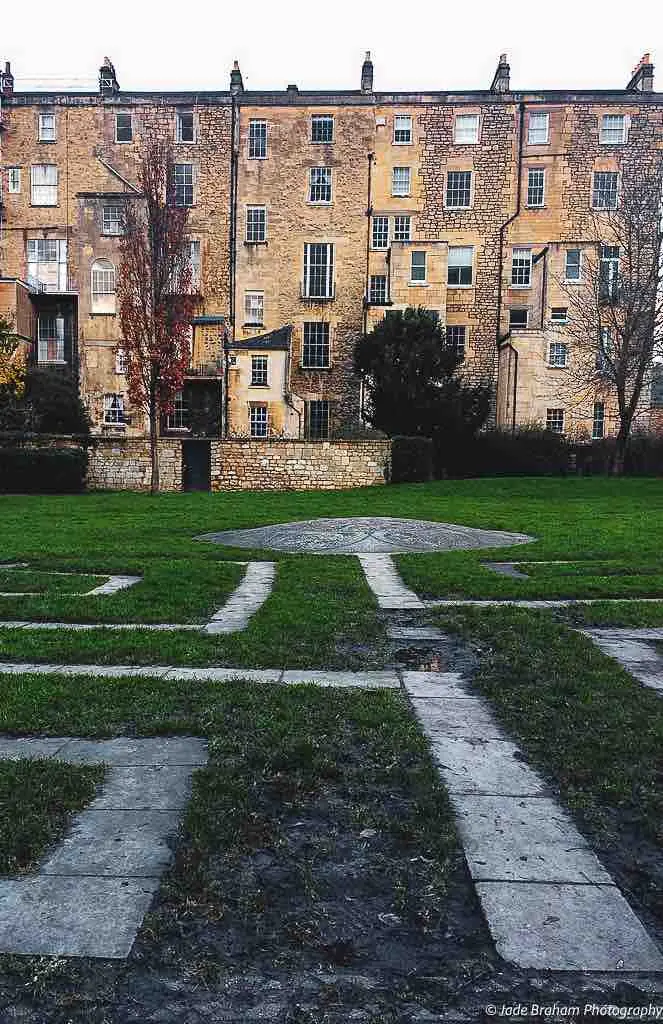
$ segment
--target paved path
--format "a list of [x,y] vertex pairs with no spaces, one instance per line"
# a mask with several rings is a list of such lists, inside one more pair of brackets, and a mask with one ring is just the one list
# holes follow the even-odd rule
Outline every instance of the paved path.
[[193,771],[207,762],[206,742],[194,737],[122,738],[101,741],[71,738],[0,738],[0,759],[47,758],[77,764],[108,764],[105,780],[96,798],[74,818],[72,828],[62,842],[47,855],[35,874],[0,880],[0,952],[36,955],[126,958],[164,872],[173,859],[169,842],[175,835],[181,815],[189,799]]
[[599,628],[582,630],[584,634],[590,637],[602,652],[616,660],[644,685],[663,693],[663,654],[651,641],[663,641],[663,628]]
[[276,576],[276,567],[274,562],[249,562],[243,579],[222,608],[217,611],[204,629],[208,634],[231,633],[246,629],[250,618],[257,612],[271,594]]
[[663,956],[582,836],[549,793],[538,774],[525,764],[518,748],[504,736],[487,703],[469,690],[458,674],[405,672],[402,677],[418,718],[428,738],[454,808],[466,859],[497,949],[504,958],[524,968],[567,971],[663,971]]
[[389,554],[359,554],[358,556],[368,584],[381,608],[394,610],[407,609],[424,609],[424,602],[412,591],[405,586],[397,570],[392,558]]

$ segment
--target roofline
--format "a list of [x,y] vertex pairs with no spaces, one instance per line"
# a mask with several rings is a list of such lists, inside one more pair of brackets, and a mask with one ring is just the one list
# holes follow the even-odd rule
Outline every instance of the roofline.
[[[368,107],[393,104],[414,103],[420,104],[485,102],[503,106],[524,102],[529,103],[610,101],[622,103],[647,104],[663,103],[663,92],[645,92],[622,89],[588,89],[522,90],[505,93],[496,93],[485,90],[464,90],[382,92],[364,93],[359,90],[254,90],[246,90],[235,97],[238,106],[286,106],[313,105],[326,106],[349,105]],[[185,103],[191,105],[230,105],[233,98],[228,90],[209,90],[171,91],[164,90],[121,92],[112,96],[102,96],[97,92],[55,91],[15,91],[11,97],[5,97],[2,101],[5,106],[40,104],[51,101],[66,105],[93,105],[107,107],[121,106],[141,101],[158,100],[167,104]]]

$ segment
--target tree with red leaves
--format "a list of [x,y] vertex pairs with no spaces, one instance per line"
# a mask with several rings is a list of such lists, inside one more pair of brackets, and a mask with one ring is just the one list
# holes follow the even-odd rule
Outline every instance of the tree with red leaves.
[[180,204],[174,182],[174,168],[172,152],[168,144],[155,139],[149,142],[143,153],[139,173],[140,195],[128,199],[125,207],[118,290],[120,326],[123,340],[120,346],[125,356],[128,392],[131,403],[145,410],[149,423],[151,460],[151,492],[159,491],[158,439],[161,416],[173,410],[176,395],[182,388],[185,374],[190,362],[190,325],[195,303],[192,286],[187,206]]

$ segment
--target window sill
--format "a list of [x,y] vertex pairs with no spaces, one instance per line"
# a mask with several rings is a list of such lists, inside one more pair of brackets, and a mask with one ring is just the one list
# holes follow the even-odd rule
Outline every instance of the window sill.
[[509,286],[510,289],[515,290],[522,291],[531,289],[532,284],[517,284],[511,283]]
[[331,364],[326,366],[310,366],[300,363],[298,369],[303,372],[315,372],[328,371],[332,369]]
[[472,210],[472,204],[467,205],[455,206],[445,204],[443,208],[445,211],[452,212],[461,212],[468,211]]
[[194,140],[189,140],[175,139],[175,145],[181,145],[190,146],[196,144],[197,140],[193,139]]
[[267,159],[267,155],[262,156],[252,155],[247,153],[246,159],[249,160],[265,160]]
[[265,390],[269,389],[272,386],[268,383],[258,384],[252,382],[252,383],[248,385],[250,389]]
[[311,139],[309,144],[316,145],[333,145],[333,140],[315,140]]
[[267,246],[268,244],[267,240],[244,240],[244,246]]
[[460,141],[454,139],[453,144],[455,146],[475,146],[479,145],[479,140],[467,141]]
[[393,193],[392,191],[392,197],[395,198],[411,198],[411,194],[410,192],[406,193]]
[[410,146],[414,144],[412,140],[411,140],[407,142],[401,142],[393,140],[392,141],[392,145],[394,146],[401,147]]
[[38,140],[39,144],[44,144],[48,145],[51,144],[55,144],[57,141],[57,139],[40,139]]
[[575,286],[582,285],[583,283],[582,279],[567,279],[563,279],[563,284],[566,285]]
[[38,365],[67,365],[67,360],[63,359],[51,359],[53,360],[45,359],[38,359],[37,361]]
[[34,208],[55,208],[59,206],[59,202],[51,203],[36,203],[31,201],[30,206]]
[[381,247],[373,247],[372,245],[371,250],[373,252],[381,252],[386,253],[388,250],[389,246]]
[[328,201],[318,200],[320,201],[307,200],[307,205],[315,207],[330,207],[334,204],[332,200]]
[[118,314],[115,312],[106,312],[98,311],[100,312],[91,311],[89,315],[92,319],[92,317],[114,317]]
[[251,329],[260,328],[264,328],[264,322],[246,322],[242,324],[243,328]]
[[101,236],[105,238],[119,238],[124,237],[122,232],[118,232],[104,231],[102,229]]
[[447,290],[471,290],[475,287],[473,283],[471,284],[455,284],[447,283]]
[[546,209],[545,204],[526,204],[525,209],[534,211],[538,210],[542,210]]
[[426,281],[409,281],[407,285],[409,287],[426,287],[424,288],[430,287],[430,283]]
[[133,144],[131,143],[135,140],[132,139],[126,140],[121,140],[116,138],[115,140],[115,144],[122,145],[126,145]]
[[568,368],[568,364],[560,365],[548,363],[546,365],[546,369],[556,370],[560,370],[564,369],[564,370]]

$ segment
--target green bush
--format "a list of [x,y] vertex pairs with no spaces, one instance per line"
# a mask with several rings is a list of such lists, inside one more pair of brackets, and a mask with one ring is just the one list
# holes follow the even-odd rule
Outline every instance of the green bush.
[[420,482],[427,482],[431,480],[433,475],[433,443],[430,438],[415,436],[395,436],[392,440],[392,462],[391,483]]
[[0,447],[0,493],[76,493],[84,490],[88,461],[87,450],[78,448]]
[[533,426],[522,426],[514,431],[500,430],[491,430],[480,434],[467,445],[462,452],[455,450],[455,464],[462,467],[457,476],[543,476],[564,475],[569,469],[569,448],[564,436]]
[[89,418],[79,394],[77,382],[70,372],[49,367],[32,366],[26,374],[24,395],[18,398],[6,389],[0,392],[0,430],[32,434],[56,434],[88,436],[90,428]]

